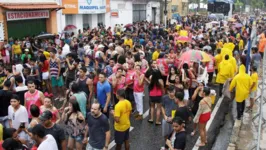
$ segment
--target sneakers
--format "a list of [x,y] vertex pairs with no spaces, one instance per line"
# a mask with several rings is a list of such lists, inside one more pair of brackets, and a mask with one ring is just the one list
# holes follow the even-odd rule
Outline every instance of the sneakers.
[[161,147],[160,150],[168,150],[164,147]]

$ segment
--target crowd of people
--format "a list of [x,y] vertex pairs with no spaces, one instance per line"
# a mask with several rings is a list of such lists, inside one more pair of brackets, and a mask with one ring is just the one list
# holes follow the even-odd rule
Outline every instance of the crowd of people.
[[[114,138],[116,145],[116,150],[121,150],[124,143],[126,150],[130,150],[129,134],[131,115],[138,121],[142,121],[144,110],[143,106],[145,97],[148,97],[150,110],[148,122],[162,127],[162,137],[165,141],[165,145],[160,149],[185,149],[186,143],[186,125],[192,122],[194,123],[194,129],[190,136],[194,136],[195,132],[199,131],[201,139],[199,146],[205,146],[207,142],[206,124],[210,118],[213,104],[211,95],[215,93],[211,88],[217,85],[220,87],[218,96],[222,96],[222,88],[227,80],[232,80],[229,91],[235,88],[236,94],[235,99],[237,103],[237,119],[241,119],[245,106],[245,100],[250,96],[251,104],[248,108],[252,110],[258,82],[258,72],[266,43],[263,24],[257,24],[260,40],[257,47],[252,48],[251,62],[247,60],[248,52],[245,46],[250,38],[252,30],[252,21],[248,20],[242,27],[235,28],[233,23],[225,23],[221,21],[218,25],[213,24],[212,28],[207,28],[205,24],[209,20],[199,17],[189,16],[177,24],[175,23],[166,27],[150,23],[146,21],[134,23],[124,29],[121,25],[116,25],[114,29],[101,27],[90,29],[79,30],[77,34],[66,34],[62,36],[58,35],[53,39],[35,39],[27,36],[21,40],[11,38],[5,41],[1,49],[0,82],[1,87],[0,94],[1,149],[10,150],[19,149],[58,150],[83,150],[107,150],[111,139],[111,127],[114,127]],[[202,51],[211,59],[207,62],[195,61],[184,61],[180,59],[182,54],[193,50]],[[186,41],[179,40],[181,32],[187,35]],[[246,73],[246,67],[251,64],[251,75]],[[206,81],[198,78],[207,71]],[[243,20],[237,19],[240,24]]]

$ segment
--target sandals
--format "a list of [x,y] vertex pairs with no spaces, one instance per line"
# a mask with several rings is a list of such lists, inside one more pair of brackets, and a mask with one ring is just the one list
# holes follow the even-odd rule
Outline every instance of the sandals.
[[156,122],[156,124],[154,125],[158,126],[162,124],[161,122]]
[[152,124],[153,124],[153,120],[149,119],[148,122]]
[[200,143],[195,146],[202,147],[203,147],[207,144],[203,143]]

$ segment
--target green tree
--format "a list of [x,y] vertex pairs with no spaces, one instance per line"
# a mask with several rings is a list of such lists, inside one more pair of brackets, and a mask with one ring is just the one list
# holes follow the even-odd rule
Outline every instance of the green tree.
[[250,4],[253,9],[257,9],[265,7],[264,6],[264,0],[250,0]]

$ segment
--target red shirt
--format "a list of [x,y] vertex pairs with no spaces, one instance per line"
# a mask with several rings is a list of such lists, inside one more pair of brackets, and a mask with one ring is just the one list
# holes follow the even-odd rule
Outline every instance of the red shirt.
[[43,63],[43,65],[41,69],[41,72],[47,72],[49,68],[49,64],[48,60],[45,60]]
[[144,81],[140,86],[139,84],[139,80],[140,76],[144,75],[141,73],[140,75],[134,74],[134,83],[133,88],[134,92],[144,92]]
[[214,69],[215,62],[214,64],[215,60],[212,56],[212,58],[211,61],[207,63],[206,68],[207,66],[207,71],[208,73],[213,72],[214,72],[215,68]]

